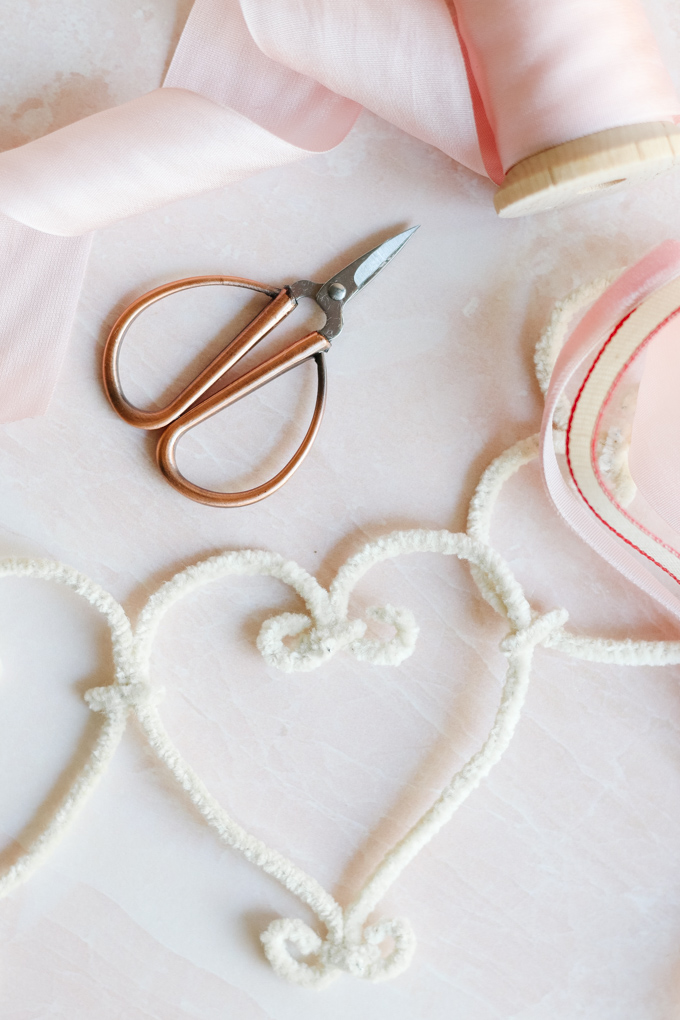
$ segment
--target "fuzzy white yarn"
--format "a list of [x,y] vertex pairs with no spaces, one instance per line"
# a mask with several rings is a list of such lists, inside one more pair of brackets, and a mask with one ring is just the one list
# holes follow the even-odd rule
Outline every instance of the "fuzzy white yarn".
[[[0,562],[0,576],[29,576],[69,586],[105,617],[111,633],[115,674],[110,685],[91,689],[84,696],[89,707],[102,716],[102,726],[90,757],[35,842],[0,875],[0,897],[24,880],[42,863],[102,777],[132,713],[138,718],[149,744],[220,839],[277,880],[312,910],[325,931],[322,935],[298,918],[275,919],[261,936],[267,958],[278,975],[305,987],[322,988],[343,972],[374,981],[390,978],[407,968],[415,948],[415,936],[406,918],[391,918],[367,925],[367,919],[405,868],[443,826],[502,756],[517,726],[528,687],[534,650],[540,644],[579,659],[620,664],[659,665],[680,663],[680,642],[633,641],[580,637],[563,628],[568,614],[563,608],[542,614],[533,609],[505,560],[491,547],[489,536],[493,509],[504,482],[538,455],[537,435],[512,445],[486,469],[471,500],[466,533],[424,530],[397,531],[367,545],[342,566],[327,591],[299,565],[274,553],[255,550],[225,552],[181,571],[149,598],[134,629],[121,606],[107,592],[73,569],[50,561],[10,559]],[[355,585],[372,566],[386,559],[417,552],[434,552],[466,560],[482,596],[509,624],[500,646],[508,665],[497,714],[484,744],[451,779],[424,815],[385,856],[352,904],[344,908],[310,875],[249,832],[226,812],[171,742],[156,706],[163,692],[152,686],[149,663],[153,640],[163,616],[173,604],[198,587],[231,575],[270,575],[291,586],[306,604],[306,614],[283,613],[264,622],[256,643],[266,661],[286,672],[315,669],[342,650],[373,664],[398,665],[413,652],[419,630],[411,612],[388,605],[369,610],[367,616],[393,626],[394,636],[383,642],[366,637],[366,622],[348,615],[349,598]],[[608,280],[579,289],[556,307],[536,350],[537,377],[544,393],[571,318],[600,295]],[[555,418],[555,445],[562,441],[566,410],[558,408]],[[389,940],[392,946],[385,955],[381,947]]]

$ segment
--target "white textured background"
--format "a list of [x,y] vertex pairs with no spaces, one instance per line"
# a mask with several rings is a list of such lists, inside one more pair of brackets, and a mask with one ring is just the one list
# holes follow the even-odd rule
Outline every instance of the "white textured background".
[[[104,585],[134,614],[150,591],[183,565],[223,548],[264,547],[296,559],[324,583],[364,541],[397,527],[463,528],[467,500],[482,469],[496,453],[538,427],[541,403],[531,370],[532,348],[553,301],[580,283],[633,261],[665,237],[680,237],[680,171],[643,188],[532,219],[502,222],[492,212],[492,185],[367,113],[335,152],[118,225],[97,236],[68,357],[48,416],[0,428],[0,551],[62,558]],[[318,995],[289,986],[272,974],[259,949],[259,933],[274,916],[306,916],[299,902],[215,840],[166,779],[131,726],[101,787],[55,855],[31,882],[0,904],[0,1017],[4,1020],[180,1020],[337,1020],[574,1020],[673,1020],[680,1017],[680,772],[678,669],[599,668],[540,650],[523,721],[503,762],[391,892],[381,911],[410,917],[420,942],[411,970],[394,982],[373,987],[346,977]],[[161,633],[154,673],[169,692],[162,709],[173,739],[235,816],[346,898],[487,731],[500,692],[502,627],[456,562],[420,555],[377,569],[361,584],[355,606],[387,601],[413,609],[422,628],[416,654],[397,670],[366,666],[343,654],[315,673],[288,676],[266,667],[253,645],[261,620],[298,602],[275,580],[240,579],[205,589],[176,610]],[[172,277],[219,271],[281,284],[303,277],[323,280],[372,243],[416,221],[423,227],[389,269],[348,307],[345,330],[329,356],[329,403],[321,435],[305,466],[279,494],[249,509],[215,510],[182,500],[153,467],[151,440],[114,418],[98,377],[101,346],[115,315],[138,293]],[[189,6],[184,0],[52,0],[1,0],[0,145],[9,147],[158,85]],[[93,737],[81,691],[108,676],[104,628],[73,596],[31,581],[3,581],[0,590],[0,827],[9,857],[34,813]],[[553,515],[533,466],[512,481],[502,500],[493,537],[539,608],[568,607],[573,624],[592,634],[678,637],[673,624],[579,543]],[[280,381],[195,433],[184,447],[185,470],[203,483],[253,484],[252,464],[278,464],[299,434],[288,423],[311,406],[313,369]],[[131,335],[124,366],[139,401],[162,396],[244,306],[232,295],[202,291],[148,314]],[[673,73],[680,77],[680,18],[673,3],[656,1],[649,9]]]

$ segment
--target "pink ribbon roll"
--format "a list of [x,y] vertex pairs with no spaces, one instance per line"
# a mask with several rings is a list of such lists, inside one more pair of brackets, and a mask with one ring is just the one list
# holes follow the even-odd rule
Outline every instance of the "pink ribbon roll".
[[606,128],[680,117],[680,106],[638,0],[562,0],[558,6],[541,0],[405,0],[391,4],[374,0],[196,0],[163,87],[117,108],[99,113],[28,144],[0,154],[0,418],[10,420],[43,413],[52,392],[74,314],[89,247],[88,233],[119,219],[238,180],[252,173],[332,148],[344,138],[364,106],[479,173],[498,181],[513,163],[544,148]]
[[677,96],[659,52],[642,6],[634,0],[561,0],[557,3],[529,0],[456,0],[459,24],[503,173],[526,157],[568,141],[609,128],[652,121],[673,121],[680,112]]

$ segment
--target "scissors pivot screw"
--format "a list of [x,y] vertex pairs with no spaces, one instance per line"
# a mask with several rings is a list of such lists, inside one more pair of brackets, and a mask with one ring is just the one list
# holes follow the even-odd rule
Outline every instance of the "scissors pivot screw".
[[346,289],[341,283],[335,283],[330,286],[328,292],[331,298],[336,301],[342,301],[345,297],[347,293]]

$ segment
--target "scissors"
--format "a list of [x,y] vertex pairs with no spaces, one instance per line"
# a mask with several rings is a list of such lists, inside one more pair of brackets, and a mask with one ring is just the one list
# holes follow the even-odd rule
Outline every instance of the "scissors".
[[[326,395],[325,354],[343,327],[342,310],[345,304],[386,266],[419,227],[415,226],[392,237],[357,259],[322,285],[304,279],[278,289],[251,280],[219,275],[199,276],[174,281],[147,292],[127,308],[116,321],[107,339],[103,359],[103,379],[107,396],[113,408],[125,422],[145,430],[161,430],[156,452],[158,464],[164,476],[180,493],[203,504],[224,507],[244,506],[267,497],[287,481],[306,457],[317,434],[324,411]],[[126,399],[121,386],[119,371],[119,358],[122,341],[134,320],[148,307],[171,294],[192,288],[213,285],[227,285],[257,291],[270,297],[271,301],[216,357],[213,361],[164,408],[149,411],[137,408]],[[241,492],[220,492],[203,488],[186,479],[178,469],[175,456],[177,443],[189,430],[312,357],[317,367],[317,397],[310,425],[297,451],[284,467],[265,483]],[[314,299],[327,316],[324,327],[299,339],[204,399],[203,395],[261,340],[294,310],[302,296]]]

